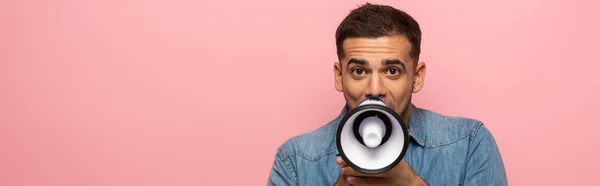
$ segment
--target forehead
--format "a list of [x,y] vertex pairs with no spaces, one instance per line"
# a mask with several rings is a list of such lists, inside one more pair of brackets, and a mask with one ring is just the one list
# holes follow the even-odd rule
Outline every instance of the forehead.
[[391,36],[386,36],[375,38],[349,38],[343,41],[343,47],[345,55],[345,61],[346,61],[352,58],[360,58],[368,60],[378,60],[386,58],[394,58],[399,59],[406,62],[410,59],[409,55],[411,46],[410,43],[406,37],[402,35],[395,35]]

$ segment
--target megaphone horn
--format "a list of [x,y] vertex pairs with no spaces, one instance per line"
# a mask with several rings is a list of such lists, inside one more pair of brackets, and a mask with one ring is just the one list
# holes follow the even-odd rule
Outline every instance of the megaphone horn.
[[405,155],[408,143],[408,132],[404,123],[398,114],[386,105],[382,100],[377,97],[369,97],[361,102],[358,107],[348,112],[341,121],[337,129],[336,142],[339,154],[349,166],[360,172],[368,174],[375,174],[387,171],[399,163]]

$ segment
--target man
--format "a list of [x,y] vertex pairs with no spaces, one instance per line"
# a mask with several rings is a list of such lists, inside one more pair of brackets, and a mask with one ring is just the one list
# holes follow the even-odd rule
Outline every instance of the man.
[[[312,186],[335,185],[339,186],[356,185],[507,185],[507,179],[502,159],[492,134],[481,122],[474,119],[446,116],[417,107],[411,103],[411,95],[420,91],[423,86],[426,72],[426,65],[419,61],[421,33],[418,23],[409,15],[392,7],[367,3],[351,12],[338,27],[336,34],[337,51],[339,62],[333,63],[335,89],[343,93],[346,103],[339,116],[327,124],[309,133],[293,137],[279,147],[270,174],[267,185],[307,185]],[[369,96],[378,96],[392,109],[399,114],[402,120],[408,125],[410,139],[404,159],[391,170],[375,175],[363,174],[351,168],[339,157],[335,142],[336,130],[340,121],[348,111],[357,107],[359,103]]]

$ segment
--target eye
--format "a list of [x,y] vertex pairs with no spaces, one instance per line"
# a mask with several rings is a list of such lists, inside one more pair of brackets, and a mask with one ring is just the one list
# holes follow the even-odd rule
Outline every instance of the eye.
[[357,68],[358,69],[353,69],[353,73],[358,76],[361,76],[365,73],[363,69]]
[[398,69],[394,68],[390,68],[389,70],[388,68],[388,74],[394,76],[399,74],[400,73]]

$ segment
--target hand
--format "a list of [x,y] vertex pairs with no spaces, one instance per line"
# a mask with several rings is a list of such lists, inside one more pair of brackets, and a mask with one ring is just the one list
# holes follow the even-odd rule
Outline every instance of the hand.
[[423,185],[427,185],[413,170],[404,160],[404,159],[394,167],[388,171],[378,174],[365,174],[355,170],[351,167],[347,165],[341,157],[336,158],[336,163],[341,166],[340,169],[340,176],[334,186],[379,186],[408,186]]

